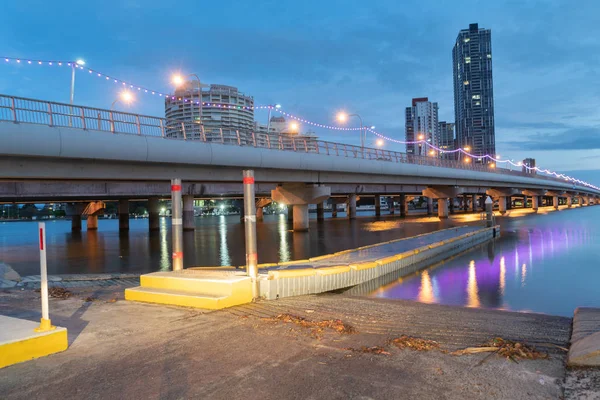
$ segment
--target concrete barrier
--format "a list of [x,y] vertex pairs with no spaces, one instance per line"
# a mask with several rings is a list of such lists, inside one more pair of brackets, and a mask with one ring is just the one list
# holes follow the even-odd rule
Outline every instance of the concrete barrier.
[[[406,270],[406,274],[414,272],[410,267],[419,263],[442,256],[449,257],[499,236],[500,228],[496,226],[467,233],[448,239],[406,251],[402,253],[384,257],[374,260],[315,268],[310,265],[297,269],[269,271],[260,275],[260,293],[262,298],[269,300],[286,297],[320,293],[328,291],[346,288],[370,281],[393,272]],[[371,248],[388,244],[387,243],[372,245],[336,253],[335,255],[346,254],[357,250]],[[332,257],[332,255],[311,258],[309,262],[324,261]],[[420,236],[432,235],[430,234],[418,235]]]

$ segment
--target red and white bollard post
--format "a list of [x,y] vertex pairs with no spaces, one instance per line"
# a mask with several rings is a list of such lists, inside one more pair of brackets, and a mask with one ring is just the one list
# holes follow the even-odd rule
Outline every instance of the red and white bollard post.
[[253,294],[253,299],[256,300],[260,296],[258,277],[258,266],[256,232],[256,215],[254,170],[243,170],[244,213],[245,231],[246,259],[247,274],[251,278]]
[[41,222],[38,224],[39,230],[39,238],[40,260],[41,291],[42,315],[39,328],[35,328],[35,332],[44,332],[56,329],[56,327],[52,325],[49,316],[48,293],[47,263],[46,252],[46,238],[45,223]]
[[182,192],[181,194],[182,186],[181,179],[172,179],[171,182],[172,218],[172,247],[173,271],[178,271],[183,270],[183,256],[182,239],[183,235],[182,216]]

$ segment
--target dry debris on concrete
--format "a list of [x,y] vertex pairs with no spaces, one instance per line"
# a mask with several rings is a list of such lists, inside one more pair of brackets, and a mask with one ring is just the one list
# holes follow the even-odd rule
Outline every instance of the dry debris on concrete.
[[412,337],[405,335],[400,336],[402,337],[396,338],[391,340],[390,343],[400,349],[408,348],[414,350],[421,351],[440,350],[440,345],[435,341]]
[[[53,298],[63,299],[64,300],[70,298],[73,294],[73,293],[66,289],[59,287],[49,287],[48,292],[49,296]],[[35,292],[40,292],[40,289],[36,289]]]
[[302,317],[289,314],[280,314],[275,317],[261,318],[265,321],[291,323],[306,328],[310,328],[312,335],[319,336],[326,329],[330,329],[341,334],[352,334],[357,333],[355,328],[345,323],[341,320],[337,319],[317,321],[312,321]]
[[518,342],[507,340],[498,337],[491,340],[482,346],[478,347],[471,347],[453,352],[452,355],[464,355],[481,353],[486,352],[490,352],[495,353],[510,360],[517,362],[518,359],[527,359],[531,360],[542,359],[546,359],[549,357],[547,353],[540,352],[531,346]]

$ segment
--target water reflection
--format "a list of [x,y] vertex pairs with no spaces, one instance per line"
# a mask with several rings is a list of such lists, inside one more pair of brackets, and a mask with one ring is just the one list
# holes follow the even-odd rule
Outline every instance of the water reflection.
[[467,287],[468,300],[467,305],[469,307],[480,307],[479,291],[477,285],[477,281],[475,265],[475,261],[471,260],[469,264],[469,271]]
[[218,227],[219,232],[220,244],[219,248],[220,252],[220,265],[228,266],[232,265],[231,260],[229,253],[228,243],[227,238],[227,223],[225,215],[219,216],[219,229]]
[[[160,230],[156,232],[149,232],[147,219],[130,219],[130,232],[119,233],[117,220],[102,219],[98,221],[98,231],[85,231],[72,233],[70,221],[60,220],[47,222],[49,274],[165,271],[171,269],[171,239],[170,218],[162,217],[159,224]],[[347,249],[429,232],[457,225],[455,221],[415,220],[403,220],[398,217],[387,218],[363,217],[350,221],[344,218],[328,219],[321,223],[311,218],[309,233],[294,233],[286,215],[266,215],[264,222],[257,223],[257,243],[260,263],[282,262],[313,257]],[[195,219],[196,227],[195,232],[183,232],[184,266],[245,265],[244,225],[237,215],[226,216],[200,217]],[[8,263],[21,275],[39,274],[39,262],[37,250],[37,222],[10,222],[0,224],[0,262]]]
[[[597,266],[597,259],[600,255],[600,230],[597,225],[600,221],[600,208],[572,210],[528,218],[503,220],[502,236],[493,246],[483,245],[424,272],[405,277],[402,281],[385,286],[383,291],[374,292],[373,296],[392,298],[412,299],[427,302],[433,301],[438,303],[487,308],[503,308],[515,310],[529,310],[567,316],[572,316],[574,308],[581,306],[600,307],[600,293],[596,287],[600,277],[600,270]],[[431,285],[438,282],[438,289],[433,296]],[[577,216],[585,213],[585,219]]]
[[425,303],[435,303],[436,301],[433,287],[429,273],[427,270],[426,270],[421,273],[421,287],[419,293],[418,300]]

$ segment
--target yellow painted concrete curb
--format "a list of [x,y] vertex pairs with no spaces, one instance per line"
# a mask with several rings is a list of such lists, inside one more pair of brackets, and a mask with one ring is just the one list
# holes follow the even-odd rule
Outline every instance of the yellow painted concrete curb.
[[366,262],[354,264],[350,264],[350,268],[356,271],[364,270],[378,267],[380,265],[376,262],[374,261],[370,262]]
[[268,275],[268,279],[294,278],[299,277],[311,276],[316,275],[316,270],[312,268],[306,268],[308,269],[285,270],[269,271]]
[[320,268],[316,270],[317,275],[331,275],[335,274],[348,272],[351,270],[350,266],[332,266],[334,267],[330,267]]
[[41,357],[67,350],[68,344],[67,329],[63,328],[57,328],[56,330],[47,332],[42,335],[38,335],[23,339],[4,343],[0,343],[0,368]]
[[393,256],[391,256],[376,260],[375,262],[379,265],[391,263],[395,262],[399,260],[397,256],[395,255]]

